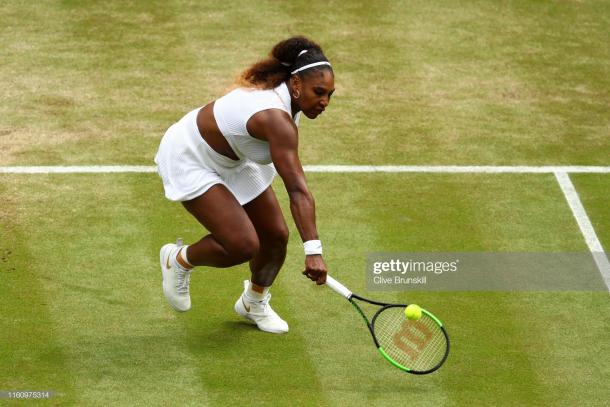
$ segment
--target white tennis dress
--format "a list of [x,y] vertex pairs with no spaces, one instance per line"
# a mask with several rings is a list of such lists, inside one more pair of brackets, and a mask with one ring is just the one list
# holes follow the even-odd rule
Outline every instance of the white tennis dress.
[[213,113],[219,129],[239,159],[234,160],[217,153],[208,145],[200,134],[196,122],[197,113],[201,108],[191,111],[168,129],[161,141],[155,160],[159,174],[162,178],[166,197],[173,201],[186,201],[200,196],[215,184],[225,185],[242,206],[260,195],[271,184],[276,173],[272,163],[268,142],[254,138],[248,132],[246,126],[249,119],[257,112],[269,109],[279,109],[288,113],[298,126],[300,112],[296,116],[292,115],[290,94],[286,84],[282,83],[276,89],[264,90],[238,88],[215,101]]

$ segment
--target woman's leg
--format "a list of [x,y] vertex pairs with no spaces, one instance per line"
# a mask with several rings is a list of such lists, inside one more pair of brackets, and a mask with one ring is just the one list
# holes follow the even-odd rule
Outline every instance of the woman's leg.
[[288,230],[273,190],[269,187],[263,193],[243,207],[254,227],[259,243],[259,250],[249,263],[252,275],[250,281],[245,283],[243,295],[236,301],[234,308],[238,314],[255,322],[260,330],[278,334],[288,332],[289,326],[269,305],[270,296],[268,292],[284,262],[288,237]]
[[259,240],[254,226],[246,212],[233,195],[223,184],[216,184],[202,195],[192,200],[183,202],[185,207],[210,233],[197,242],[188,246],[186,255],[190,264],[197,266],[230,267],[247,261],[255,257],[259,250]]
[[188,261],[194,265],[204,265],[216,267],[229,267],[249,260],[252,273],[251,282],[245,282],[244,291],[235,304],[234,308],[238,314],[256,323],[260,330],[275,333],[283,333],[288,331],[288,326],[270,306],[266,288],[272,284],[285,258],[288,233],[279,205],[270,187],[255,199],[242,207],[224,185],[216,185],[201,196],[183,203],[186,208],[211,233],[187,248]]
[[163,276],[163,291],[170,305],[179,311],[188,311],[191,307],[191,302],[189,290],[191,267],[195,265],[205,265],[217,267],[229,267],[250,260],[258,253],[259,243],[255,228],[244,210],[235,198],[224,185],[218,184],[213,186],[202,195],[194,199],[183,203],[186,208],[202,225],[208,229],[211,233],[192,245],[186,246],[186,260],[182,248],[172,244],[167,244],[162,247],[160,252],[161,268]]
[[278,202],[274,192],[270,186],[263,193],[243,207],[253,226],[256,231],[259,243],[259,250],[255,257],[251,259],[249,263],[252,274],[251,282],[260,287],[268,287],[272,285],[277,275],[285,260],[288,237],[288,229]]

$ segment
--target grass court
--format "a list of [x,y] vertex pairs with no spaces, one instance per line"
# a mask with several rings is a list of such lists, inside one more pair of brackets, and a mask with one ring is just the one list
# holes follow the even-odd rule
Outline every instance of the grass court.
[[[443,319],[453,342],[448,362],[433,375],[418,377],[401,373],[380,358],[361,319],[344,300],[301,276],[302,244],[293,225],[281,179],[273,184],[292,232],[286,263],[272,291],[274,308],[291,326],[286,336],[266,335],[238,318],[232,308],[249,273],[247,266],[195,271],[191,282],[192,311],[177,315],[162,296],[158,248],[179,236],[191,243],[205,233],[182,207],[164,199],[160,178],[154,173],[67,174],[0,174],[0,391],[52,390],[56,395],[41,405],[190,405],[457,406],[468,405],[603,406],[610,398],[610,305],[608,292],[367,292],[364,265],[369,252],[589,252],[589,248],[554,174],[424,173],[308,173],[308,182],[316,200],[318,225],[330,273],[358,293],[387,301],[418,303]],[[106,2],[56,1],[22,2],[9,0],[0,9],[0,166],[150,165],[165,129],[188,111],[223,95],[243,68],[264,56],[278,40],[301,33],[321,43],[335,70],[336,92],[327,111],[317,121],[301,120],[301,160],[308,165],[365,165],[610,166],[610,3],[606,1],[292,1],[229,2],[153,1]],[[601,246],[610,247],[610,173],[569,174]],[[24,403],[3,399],[10,406]]]

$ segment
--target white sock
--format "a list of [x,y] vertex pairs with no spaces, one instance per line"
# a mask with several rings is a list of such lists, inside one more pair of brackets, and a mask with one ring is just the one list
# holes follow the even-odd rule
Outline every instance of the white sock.
[[171,262],[174,267],[177,268],[182,271],[190,271],[191,269],[183,267],[177,260],[177,256],[180,255],[185,262],[189,264],[191,264],[185,259],[185,255],[184,253],[180,254],[183,250],[184,252],[187,246],[182,246],[176,253],[174,256],[171,256]]
[[250,300],[255,301],[259,301],[263,300],[266,295],[268,294],[270,287],[264,287],[262,294],[258,292],[253,290],[252,286],[252,282],[250,281],[248,285],[248,289],[246,291],[246,295]]
[[195,266],[189,262],[187,255],[187,247],[188,249],[189,245],[184,245],[186,246],[182,246],[180,251],[178,252],[182,259],[186,264],[192,268]]

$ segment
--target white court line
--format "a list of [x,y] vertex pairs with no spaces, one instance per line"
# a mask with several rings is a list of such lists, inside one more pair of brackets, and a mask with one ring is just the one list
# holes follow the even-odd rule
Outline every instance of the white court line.
[[[558,181],[595,261],[607,287],[610,292],[610,264],[576,191],[567,173],[610,173],[610,166],[407,166],[385,165],[368,166],[342,165],[307,165],[303,167],[306,172],[323,173],[490,173],[515,173],[528,174],[553,173]],[[5,166],[0,168],[0,174],[42,174],[65,173],[75,174],[82,173],[156,173],[156,166]]]
[[390,165],[368,166],[336,165],[310,165],[304,167],[305,171],[310,172],[320,172],[324,173],[343,172],[376,172],[399,173],[554,173],[558,172],[575,173],[610,173],[610,166],[398,166]]
[[155,166],[6,166],[4,167],[0,167],[0,173],[21,174],[41,174],[64,173],[78,174],[79,173],[153,173],[157,172]]
[[576,190],[567,173],[563,172],[556,172],[555,175],[560,186],[569,205],[594,259],[608,289],[610,292],[610,264],[606,255],[587,214]]
[[[386,173],[554,173],[610,173],[610,166],[413,166],[379,165],[370,166],[364,165],[304,165],[304,171],[314,173],[373,173],[377,172]],[[156,166],[4,166],[0,168],[0,173],[23,174],[79,173],[156,173]]]

